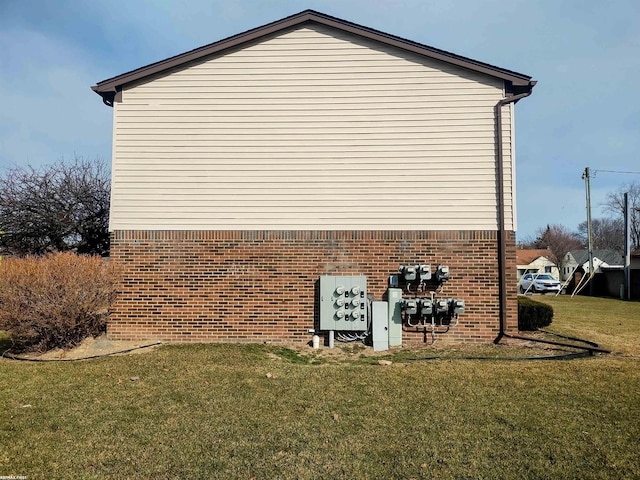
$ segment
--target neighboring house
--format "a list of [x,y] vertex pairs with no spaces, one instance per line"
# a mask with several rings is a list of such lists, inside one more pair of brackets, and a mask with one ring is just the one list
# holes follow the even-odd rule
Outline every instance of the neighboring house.
[[637,249],[630,252],[630,266],[631,270],[640,270],[640,249]]
[[[565,281],[572,277],[576,270],[580,270],[585,273],[589,273],[589,257],[588,250],[573,250],[568,252],[563,256],[563,260],[561,264],[561,280]],[[622,255],[614,250],[606,249],[597,249],[593,251],[593,259],[594,269],[597,274],[605,268],[624,268],[624,259]]]
[[637,249],[630,252],[630,291],[632,299],[640,299],[640,249]]
[[389,274],[396,273],[400,264],[448,264],[452,273],[444,291],[467,301],[466,313],[447,339],[477,342],[492,341],[501,330],[517,330],[516,259],[515,236],[514,103],[530,94],[535,83],[527,76],[312,11],[304,12],[103,81],[92,87],[114,113],[111,215],[111,260],[122,266],[126,277],[107,329],[111,338],[154,338],[175,341],[308,341],[315,315],[314,288],[320,275],[367,275],[368,292],[379,300],[386,290]]
[[550,273],[554,278],[559,279],[559,270],[555,264],[548,258],[550,251],[546,249],[518,249],[516,252],[517,274],[518,282],[525,273]]
[[[624,257],[614,250],[604,249],[595,249],[593,253],[594,277],[589,276],[589,258],[587,250],[573,250],[564,255],[561,270],[568,293],[577,291],[583,294],[591,294],[595,296],[602,296],[621,297],[624,293]],[[589,286],[589,282],[593,284]]]

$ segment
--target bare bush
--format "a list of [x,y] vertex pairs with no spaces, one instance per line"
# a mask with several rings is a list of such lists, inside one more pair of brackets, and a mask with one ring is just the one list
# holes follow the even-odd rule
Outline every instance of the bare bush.
[[42,352],[55,348],[72,348],[88,337],[97,335],[105,331],[110,306],[115,298],[119,276],[115,267],[100,257],[81,256],[67,252],[38,257],[12,258],[0,261],[0,330],[8,331],[13,345],[12,350],[17,352],[30,351]]

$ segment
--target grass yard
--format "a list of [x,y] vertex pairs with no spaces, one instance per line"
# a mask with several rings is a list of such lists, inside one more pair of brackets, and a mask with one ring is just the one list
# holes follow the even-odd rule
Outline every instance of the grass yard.
[[[33,364],[0,360],[0,476],[25,475],[29,479],[48,478],[219,478],[262,479],[275,478],[380,479],[463,478],[563,478],[599,479],[640,478],[640,303],[625,303],[610,299],[535,297],[553,305],[557,313],[550,330],[594,340],[621,354],[603,355],[567,361],[434,360],[413,362],[398,354],[391,366],[380,366],[370,358],[324,359],[273,345],[216,345],[164,346],[145,354],[118,356],[83,362]],[[484,352],[491,354],[514,347],[487,346]]]
[[572,298],[566,295],[559,296],[549,295],[537,295],[532,298],[550,305],[554,308],[554,320],[548,330],[570,336],[575,336],[597,342],[614,353],[640,357],[640,302],[626,302],[615,299],[576,296]]

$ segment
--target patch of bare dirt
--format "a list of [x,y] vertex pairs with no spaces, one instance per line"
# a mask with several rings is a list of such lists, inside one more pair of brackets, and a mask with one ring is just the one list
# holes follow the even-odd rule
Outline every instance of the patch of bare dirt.
[[69,350],[59,349],[52,350],[41,354],[22,354],[17,357],[35,360],[78,360],[100,356],[115,355],[119,353],[136,354],[148,352],[161,343],[154,341],[117,341],[108,339],[105,335],[94,338],[87,338],[81,344],[74,348]]
[[370,357],[387,356],[403,350],[402,347],[392,347],[386,351],[374,351],[372,347],[364,345],[360,342],[346,343],[336,342],[333,349],[321,344],[320,348],[314,350],[309,343],[289,342],[278,343],[277,345],[293,350],[301,355],[319,358],[329,361],[353,360],[362,357]]

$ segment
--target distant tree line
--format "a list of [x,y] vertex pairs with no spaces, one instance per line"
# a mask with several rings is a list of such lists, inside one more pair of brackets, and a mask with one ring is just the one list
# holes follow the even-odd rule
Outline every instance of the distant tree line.
[[[622,254],[624,250],[624,193],[628,193],[628,200],[630,215],[630,245],[633,250],[640,248],[640,183],[623,184],[618,190],[608,193],[604,207],[605,211],[611,214],[610,217],[592,219],[592,243],[594,249],[611,249]],[[559,266],[564,255],[571,250],[587,248],[588,240],[587,221],[579,224],[575,232],[562,225],[555,224],[539,228],[534,235],[524,239],[518,243],[518,248],[549,249],[549,260]]]
[[71,162],[59,161],[50,165],[38,168],[31,166],[12,168],[0,177],[0,255],[19,256],[40,255],[52,252],[71,251],[81,254],[109,255],[109,234],[108,230],[110,191],[110,175],[108,165],[102,160],[87,160],[78,156]]

